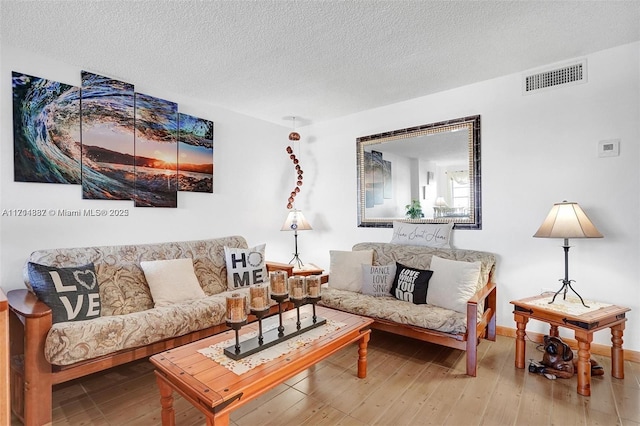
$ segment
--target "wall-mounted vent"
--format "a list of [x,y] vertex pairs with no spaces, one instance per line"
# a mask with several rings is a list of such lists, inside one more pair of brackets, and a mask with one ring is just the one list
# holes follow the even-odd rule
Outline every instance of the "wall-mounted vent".
[[523,79],[523,93],[528,94],[535,93],[543,90],[577,84],[586,83],[587,79],[587,74],[586,59],[580,61],[553,68],[554,69],[539,70],[524,76]]

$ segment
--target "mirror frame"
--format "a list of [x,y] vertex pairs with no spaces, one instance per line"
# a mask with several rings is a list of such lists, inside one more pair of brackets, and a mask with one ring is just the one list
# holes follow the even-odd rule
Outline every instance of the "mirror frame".
[[[358,227],[393,227],[393,221],[400,221],[412,223],[440,223],[453,222],[455,229],[482,229],[481,190],[481,161],[480,156],[481,136],[480,115],[465,117],[381,133],[357,138],[356,140],[358,208]],[[365,165],[364,156],[365,148],[372,145],[420,136],[440,133],[463,129],[467,129],[469,144],[468,156],[470,175],[470,215],[464,218],[458,217],[430,219],[383,218],[372,218],[366,217],[365,202]]]

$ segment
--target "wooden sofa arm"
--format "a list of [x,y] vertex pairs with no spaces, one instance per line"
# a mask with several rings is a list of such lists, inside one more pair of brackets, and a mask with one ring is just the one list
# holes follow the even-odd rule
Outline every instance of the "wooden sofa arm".
[[52,326],[52,311],[47,305],[26,289],[8,291],[7,297],[12,315],[10,319],[11,335],[10,351],[12,356],[22,355],[24,368],[23,374],[24,386],[24,407],[37,407],[37,409],[24,410],[24,424],[31,425],[50,423],[52,406],[51,398],[52,386],[51,366],[44,357],[44,348],[47,335]]
[[52,314],[51,308],[43,302],[38,299],[36,295],[30,292],[26,289],[19,289],[15,290],[8,291],[7,297],[11,310],[18,315],[27,318],[34,318],[41,317]]
[[[496,338],[496,314],[497,288],[495,282],[488,282],[485,286],[474,294],[467,302],[467,328],[468,338],[470,341],[478,339],[486,329],[486,334],[484,337],[494,342]],[[478,304],[484,309],[480,318],[478,318]]]
[[488,282],[483,288],[479,290],[469,299],[467,303],[473,303],[477,304],[480,302],[485,300],[491,293],[495,291],[497,285],[493,282]]

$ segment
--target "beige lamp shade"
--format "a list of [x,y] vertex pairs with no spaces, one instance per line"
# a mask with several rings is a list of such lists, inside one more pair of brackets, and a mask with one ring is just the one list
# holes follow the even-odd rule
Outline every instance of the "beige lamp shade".
[[564,201],[560,203],[555,203],[543,223],[534,235],[534,237],[551,238],[602,238],[603,236],[596,228],[578,204],[574,202]]
[[312,230],[312,228],[308,221],[305,218],[302,212],[298,210],[291,210],[288,215],[280,231],[295,231]]
[[448,206],[444,198],[442,197],[437,197],[434,203],[435,206],[440,207],[448,207]]

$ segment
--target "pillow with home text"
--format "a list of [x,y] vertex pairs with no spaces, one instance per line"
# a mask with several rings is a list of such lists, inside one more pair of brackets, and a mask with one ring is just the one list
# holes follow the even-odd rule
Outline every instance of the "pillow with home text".
[[450,237],[454,225],[453,222],[443,223],[413,223],[393,221],[393,235],[390,243],[395,244],[399,244],[421,246],[436,248],[451,248]]
[[268,277],[265,262],[265,252],[266,244],[262,244],[251,248],[238,248],[224,247],[227,275],[227,289],[231,291],[240,288],[267,281]]

